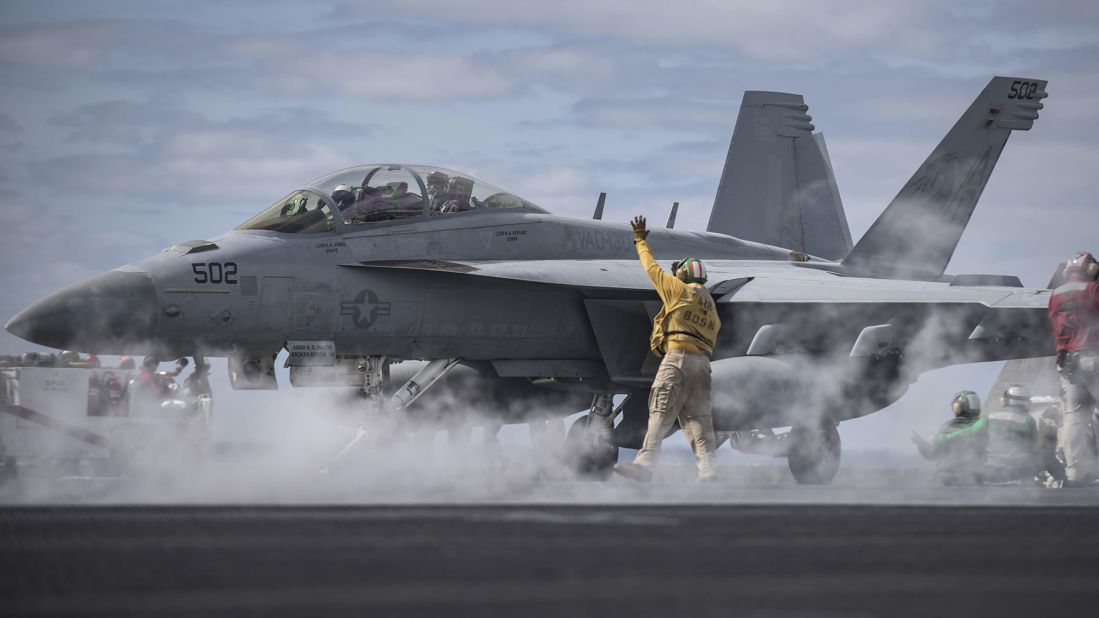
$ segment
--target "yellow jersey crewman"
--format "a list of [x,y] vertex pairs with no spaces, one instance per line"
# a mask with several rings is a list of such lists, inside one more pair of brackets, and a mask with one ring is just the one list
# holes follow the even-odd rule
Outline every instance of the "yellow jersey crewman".
[[649,420],[643,445],[632,463],[615,465],[615,471],[629,478],[644,482],[652,479],[652,466],[657,463],[662,441],[677,418],[697,460],[699,480],[713,480],[715,476],[714,461],[715,434],[711,414],[711,375],[710,360],[720,323],[713,299],[703,285],[706,281],[705,265],[698,259],[687,258],[674,262],[671,276],[657,264],[645,240],[648,234],[645,218],[638,216],[632,222],[635,245],[641,262],[664,305],[655,318],[650,344],[651,351],[662,360],[654,380],[649,400]]

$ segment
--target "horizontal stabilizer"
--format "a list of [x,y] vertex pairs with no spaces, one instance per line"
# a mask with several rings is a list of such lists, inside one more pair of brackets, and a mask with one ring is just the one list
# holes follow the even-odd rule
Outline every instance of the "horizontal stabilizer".
[[851,249],[851,238],[823,136],[813,133],[814,125],[801,95],[775,92],[747,91],[744,95],[710,218],[707,230],[765,244],[782,247],[833,260],[841,259]]
[[1011,132],[1015,130],[1029,130],[1042,107],[1041,99],[1046,97],[1046,81],[995,76],[842,262],[852,274],[888,278],[936,279],[943,274]]

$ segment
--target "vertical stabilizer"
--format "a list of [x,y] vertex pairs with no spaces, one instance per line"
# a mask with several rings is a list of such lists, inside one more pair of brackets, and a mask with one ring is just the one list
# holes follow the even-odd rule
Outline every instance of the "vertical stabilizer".
[[1060,393],[1060,381],[1056,368],[1056,357],[1041,357],[1037,358],[1017,359],[1006,361],[1001,371],[998,375],[984,402],[985,410],[993,410],[1001,405],[999,399],[1009,385],[1018,384],[1027,387],[1033,396],[1049,398],[1058,397]]
[[1042,107],[1041,99],[1046,97],[1046,81],[995,76],[843,261],[852,273],[887,278],[935,279],[943,274],[1012,130],[1029,130]]
[[823,136],[813,133],[814,128],[801,95],[775,92],[749,91],[744,95],[707,230],[757,242],[788,248],[828,259],[839,260],[851,249],[851,238]]

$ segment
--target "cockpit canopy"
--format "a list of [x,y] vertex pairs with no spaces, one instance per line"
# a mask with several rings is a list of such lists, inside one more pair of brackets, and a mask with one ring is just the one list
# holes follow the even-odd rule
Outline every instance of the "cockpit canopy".
[[461,173],[437,167],[386,164],[361,166],[338,171],[315,180],[307,187],[292,193],[237,228],[244,230],[266,230],[287,233],[318,233],[338,230],[351,231],[360,226],[383,222],[480,212],[504,208],[546,213],[543,209],[510,193]]

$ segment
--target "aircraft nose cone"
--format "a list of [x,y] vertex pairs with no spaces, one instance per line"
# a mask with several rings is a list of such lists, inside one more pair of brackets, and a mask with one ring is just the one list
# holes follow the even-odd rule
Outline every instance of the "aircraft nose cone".
[[151,277],[143,273],[112,271],[86,280],[52,294],[34,303],[15,316],[6,326],[7,331],[31,342],[50,347],[100,353],[124,353],[135,344],[148,341],[154,337],[158,318],[158,299]]

